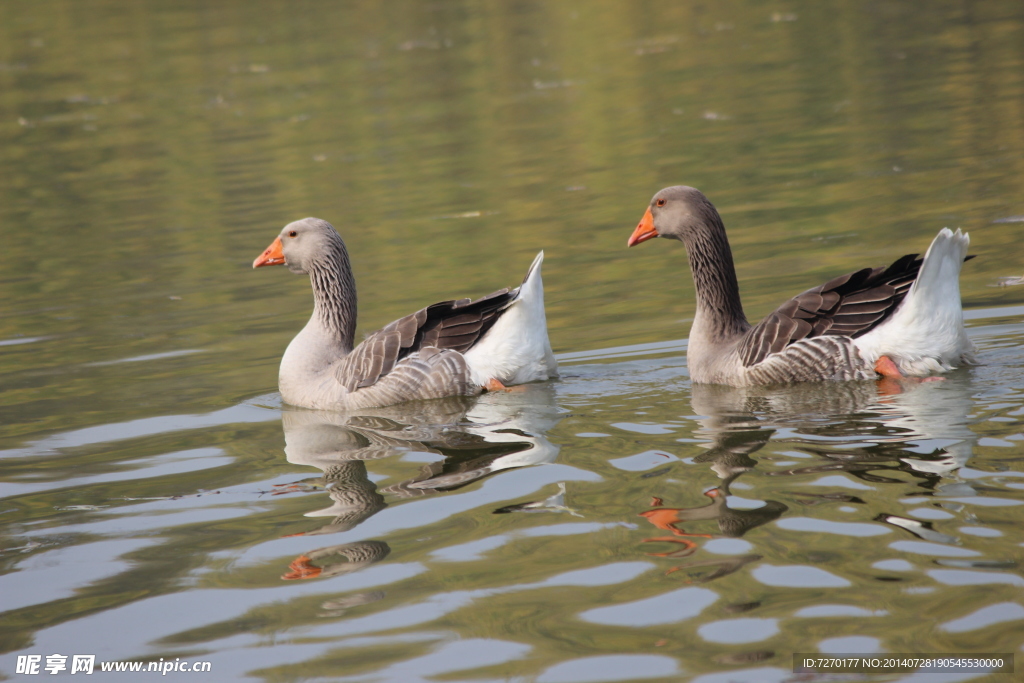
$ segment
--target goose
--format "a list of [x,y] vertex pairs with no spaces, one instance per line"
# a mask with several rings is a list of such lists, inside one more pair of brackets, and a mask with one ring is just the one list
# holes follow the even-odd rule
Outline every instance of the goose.
[[964,328],[958,278],[969,244],[969,234],[941,229],[922,260],[915,254],[905,255],[887,267],[863,269],[843,275],[793,297],[752,327],[744,316],[732,255],[722,220],[714,205],[696,188],[675,185],[656,192],[626,246],[631,247],[658,236],[679,240],[685,245],[696,290],[697,305],[688,343],[687,362],[691,379],[696,383],[748,386],[829,380],[859,380],[924,376],[944,372],[974,360],[974,347]]
[[[778,501],[767,499],[762,507],[751,509],[733,509],[728,506],[728,490],[723,487],[717,487],[704,492],[705,496],[711,499],[711,504],[687,508],[664,508],[662,499],[654,497],[651,502],[651,509],[637,514],[646,518],[656,527],[670,532],[676,536],[685,536],[711,538],[711,535],[686,533],[675,525],[701,520],[717,520],[723,536],[737,538],[742,536],[751,529],[778,518],[788,510],[788,506]],[[667,540],[661,537],[656,540]]]
[[284,402],[300,407],[331,410],[348,410],[392,405],[410,400],[477,395],[486,390],[557,377],[557,367],[548,338],[541,273],[543,251],[536,256],[519,288],[503,289],[474,301],[467,298],[436,303],[397,320],[366,337],[358,346],[354,345],[357,305],[355,284],[347,249],[337,230],[325,220],[311,217],[287,224],[268,248],[253,263],[253,268],[286,264],[292,272],[309,275],[315,302],[310,320],[285,349],[279,372],[279,389]]

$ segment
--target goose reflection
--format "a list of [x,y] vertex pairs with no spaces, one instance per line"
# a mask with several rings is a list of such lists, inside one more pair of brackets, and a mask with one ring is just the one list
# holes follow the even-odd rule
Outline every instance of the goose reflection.
[[767,429],[746,429],[734,424],[731,429],[725,429],[720,432],[709,449],[694,458],[695,463],[709,463],[711,469],[723,480],[722,487],[727,492],[730,483],[756,466],[756,462],[750,455],[762,448],[770,439],[775,430]]
[[738,539],[752,529],[774,520],[783,514],[788,508],[784,503],[767,499],[762,506],[752,509],[735,509],[728,506],[726,489],[719,487],[707,491],[703,494],[713,500],[709,504],[690,508],[665,508],[660,498],[652,499],[652,510],[639,513],[658,528],[671,531],[675,536],[693,536],[712,538],[710,534],[689,534],[678,528],[677,524],[699,520],[716,520],[720,536]]
[[405,415],[393,410],[358,414],[290,409],[281,411],[287,462],[317,468],[323,472],[321,477],[289,485],[286,490],[323,489],[333,502],[329,507],[305,513],[305,517],[327,517],[331,520],[320,528],[293,535],[312,535],[336,533],[350,530],[387,506],[385,500],[367,474],[366,462],[405,453],[410,450],[438,452],[431,444],[456,441],[462,433],[455,427],[467,412],[465,402],[454,400],[424,402],[423,409]]
[[[676,548],[648,555],[679,559],[693,554],[698,547],[695,538],[738,537],[787,513],[788,505],[776,500],[762,500],[759,508],[735,509],[729,506],[730,486],[757,466],[755,454],[770,441],[786,444],[818,460],[809,466],[767,471],[765,475],[795,477],[840,471],[874,484],[907,484],[907,474],[914,478],[924,494],[955,488],[965,486],[944,478],[968,462],[977,438],[966,424],[971,402],[969,375],[963,371],[938,382],[853,382],[743,388],[694,384],[690,402],[700,425],[695,435],[708,438],[707,450],[694,458],[693,463],[706,463],[722,482],[703,494],[711,499],[709,504],[686,508],[665,506],[661,498],[653,498],[650,509],[639,514],[657,528],[672,534],[644,539],[644,543],[672,543]],[[758,558],[750,554],[724,561],[714,560],[671,567],[670,572],[714,565],[715,571],[699,579],[705,581],[725,575]],[[802,504],[865,503],[858,497],[844,493],[785,492]],[[937,540],[941,537],[928,524],[884,513],[876,518],[922,538]],[[704,520],[717,521],[717,529],[699,528]]]
[[757,464],[748,456],[770,440],[776,443],[793,443],[797,449],[820,460],[811,466],[768,472],[768,476],[792,476],[842,471],[870,483],[905,483],[905,478],[880,473],[910,473],[924,489],[934,489],[945,476],[963,466],[971,456],[977,438],[966,423],[972,405],[969,373],[962,371],[935,382],[885,380],[881,382],[852,382],[796,385],[772,389],[760,388],[736,389],[725,387],[694,385],[692,400],[694,411],[703,416],[698,434],[708,435],[714,443],[708,452],[695,459],[700,462],[710,461],[719,476],[730,481]]
[[560,447],[550,442],[545,435],[561,420],[566,412],[556,406],[554,388],[550,383],[519,386],[509,391],[486,394],[471,405],[457,424],[446,426],[441,439],[424,444],[445,457],[443,461],[429,463],[420,475],[402,483],[386,488],[385,492],[401,497],[415,496],[456,489],[501,471],[552,462],[557,458]]
[[[286,580],[303,579],[319,577],[324,578],[353,572],[379,562],[390,554],[390,548],[386,543],[379,541],[361,541],[353,543],[342,544],[315,549],[299,556],[289,564],[289,570],[281,578]],[[327,562],[327,558],[334,558],[333,562]]]
[[[331,505],[305,513],[305,517],[329,519],[324,525],[289,536],[315,536],[349,531],[388,506],[388,500],[423,496],[454,490],[500,471],[554,461],[560,449],[544,436],[563,416],[554,402],[553,388],[548,385],[528,385],[514,392],[489,394],[477,399],[451,398],[350,413],[288,409],[282,411],[286,458],[290,463],[318,468],[323,475],[283,486],[276,493],[322,490],[331,498]],[[365,568],[387,557],[391,548],[383,541],[369,540],[317,548],[295,558],[282,578],[286,580],[333,576]],[[425,465],[418,475],[379,490],[367,471],[367,462],[395,456],[403,457],[412,452],[435,455],[437,460]]]
[[[690,533],[680,528],[678,524],[703,520],[716,520],[720,536],[736,538],[742,536],[750,530],[779,518],[789,507],[778,501],[766,500],[762,506],[754,509],[733,509],[728,506],[727,491],[724,487],[716,487],[703,494],[711,499],[710,504],[688,508],[664,508],[662,499],[655,497],[652,501],[652,509],[639,513],[656,527],[671,532],[672,536],[661,536],[644,539],[645,543],[659,542],[676,544],[681,547],[669,551],[645,553],[652,556],[671,558],[682,558],[693,554],[697,548],[696,542],[686,537],[715,538],[714,534]],[[665,574],[698,567],[714,567],[713,573],[699,578],[702,583],[731,573],[762,556],[750,554],[719,560],[710,560],[675,566],[669,569]]]
[[535,512],[551,512],[556,513],[567,512],[571,515],[577,517],[583,516],[575,510],[567,506],[565,500],[566,490],[566,486],[564,482],[558,482],[558,492],[542,500],[536,501],[530,501],[501,507],[493,510],[493,514],[504,514],[516,512],[534,513]]

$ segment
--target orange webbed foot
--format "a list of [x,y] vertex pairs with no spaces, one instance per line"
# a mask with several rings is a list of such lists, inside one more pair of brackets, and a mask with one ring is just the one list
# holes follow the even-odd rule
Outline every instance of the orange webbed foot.
[[502,391],[507,393],[516,392],[522,392],[527,389],[523,386],[511,386],[511,387],[504,385],[499,379],[491,378],[483,387],[485,391],[490,392]]
[[884,377],[893,378],[903,378],[904,376],[895,363],[887,356],[882,355],[877,361],[874,368],[875,372]]
[[946,378],[937,376],[921,378],[908,377],[903,374],[890,357],[882,355],[876,363],[874,369],[882,378],[877,382],[882,395],[896,395],[904,392],[904,388],[901,383],[917,384],[942,381]]

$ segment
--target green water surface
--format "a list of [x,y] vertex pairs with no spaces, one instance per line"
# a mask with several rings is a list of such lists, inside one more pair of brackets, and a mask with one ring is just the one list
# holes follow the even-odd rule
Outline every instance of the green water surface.
[[[1024,522],[1024,286],[1008,285],[1024,274],[1024,11],[1020,2],[641,2],[637,1],[149,2],[7,0],[0,4],[0,643],[0,674],[18,681],[17,656],[92,653],[100,660],[209,660],[213,670],[195,680],[334,681],[792,681],[792,653],[1020,653],[1024,640],[1020,527]],[[968,325],[982,364],[933,383],[892,387],[873,383],[745,391],[691,385],[684,358],[694,293],[682,246],[661,239],[626,250],[626,241],[656,189],[681,182],[701,188],[719,208],[729,231],[748,317],[758,319],[787,297],[842,273],[924,250],[941,227],[970,230],[973,255],[960,279]],[[563,377],[516,392],[343,415],[288,409],[275,392],[278,359],[311,310],[308,279],[250,265],[286,222],[311,215],[333,222],[348,243],[359,288],[360,335],[429,303],[514,285],[543,248],[548,325]],[[959,672],[904,680],[983,680],[985,675]]]

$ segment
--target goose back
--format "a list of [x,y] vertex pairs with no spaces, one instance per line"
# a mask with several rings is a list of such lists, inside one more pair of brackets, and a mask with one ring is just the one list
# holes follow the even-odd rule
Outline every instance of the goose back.
[[518,291],[505,288],[474,301],[467,298],[436,303],[397,320],[371,334],[334,367],[335,378],[350,392],[372,386],[392,371],[399,362],[424,349],[452,350],[461,353],[469,349],[492,327],[501,313],[515,301]]
[[825,335],[855,338],[870,331],[887,318],[903,300],[918,274],[923,260],[916,254],[907,254],[886,268],[866,268],[840,276],[791,298],[748,331],[740,345],[740,357],[744,367],[751,367],[799,340]]

